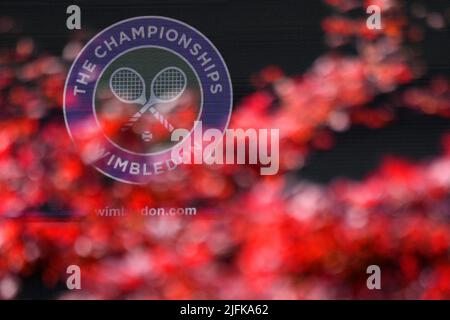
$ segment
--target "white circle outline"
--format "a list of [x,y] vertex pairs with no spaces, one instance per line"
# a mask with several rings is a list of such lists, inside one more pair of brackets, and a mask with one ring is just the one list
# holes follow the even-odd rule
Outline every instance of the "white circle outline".
[[[100,79],[109,66],[115,61],[122,56],[131,51],[144,48],[156,48],[169,51],[177,56],[183,60],[189,67],[194,74],[196,78],[199,85],[200,91],[200,106],[198,114],[196,120],[200,119],[203,112],[204,96],[203,85],[199,77],[197,72],[193,66],[182,56],[178,53],[169,48],[153,45],[143,45],[128,49],[120,54],[114,59],[110,61],[105,66],[102,71],[99,75],[94,87],[93,91],[92,100],[92,109],[96,123],[101,130],[102,127],[98,119],[97,114],[95,107],[96,105],[95,100],[97,91],[97,87]],[[181,141],[179,141],[171,147],[160,151],[155,152],[145,153],[134,152],[130,150],[124,148],[119,145],[115,142],[110,139],[102,130],[104,136],[112,145],[125,152],[133,155],[144,156],[159,155],[169,151],[186,140],[188,136],[184,137]],[[191,134],[195,128],[195,126],[193,126],[188,134]]]

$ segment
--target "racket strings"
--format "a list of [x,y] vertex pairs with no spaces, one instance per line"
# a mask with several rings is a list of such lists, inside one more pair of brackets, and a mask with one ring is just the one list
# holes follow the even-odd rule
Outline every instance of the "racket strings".
[[144,84],[137,74],[130,70],[120,70],[113,75],[111,82],[112,89],[113,89],[117,96],[126,101],[134,101],[138,99],[142,96],[144,89]]
[[176,69],[168,69],[161,73],[155,81],[153,88],[154,95],[161,100],[170,100],[174,98],[180,94],[184,90],[186,83],[186,78],[183,73]]

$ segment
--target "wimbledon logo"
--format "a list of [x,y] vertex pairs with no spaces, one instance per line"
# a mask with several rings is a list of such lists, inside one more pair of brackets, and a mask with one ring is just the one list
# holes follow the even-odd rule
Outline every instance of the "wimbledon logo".
[[178,164],[172,159],[171,150],[184,141],[171,141],[171,134],[178,128],[193,133],[199,124],[208,129],[226,130],[232,110],[232,86],[227,68],[220,54],[211,42],[197,30],[182,22],[169,18],[153,16],[145,16],[128,19],[112,25],[95,36],[81,51],[71,68],[66,81],[64,96],[64,111],[67,128],[84,161],[92,165],[99,171],[116,180],[129,183],[147,183],[155,176],[174,169]]

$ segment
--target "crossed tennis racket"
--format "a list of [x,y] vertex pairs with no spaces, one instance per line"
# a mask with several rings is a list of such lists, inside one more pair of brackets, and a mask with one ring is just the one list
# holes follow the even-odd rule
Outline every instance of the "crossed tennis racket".
[[151,94],[149,99],[146,98],[146,88],[144,79],[136,70],[126,67],[120,68],[114,71],[110,78],[109,84],[112,92],[120,101],[130,104],[138,104],[142,105],[141,109],[128,119],[127,123],[122,127],[122,131],[126,131],[133,127],[138,120],[148,111],[171,133],[174,129],[173,125],[154,107],[155,104],[172,102],[176,100],[182,95],[186,88],[187,80],[185,73],[179,68],[171,66],[163,69],[154,77],[151,83]]

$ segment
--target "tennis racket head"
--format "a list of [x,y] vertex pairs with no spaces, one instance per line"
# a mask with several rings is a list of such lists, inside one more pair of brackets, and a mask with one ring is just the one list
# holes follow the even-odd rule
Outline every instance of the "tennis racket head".
[[114,71],[110,78],[109,84],[112,92],[116,97],[123,102],[128,103],[144,103],[145,97],[145,84],[144,80],[140,74],[132,68],[123,67],[118,69]]
[[187,78],[185,73],[180,69],[176,67],[167,67],[160,71],[155,77],[152,82],[151,88],[152,90],[152,96],[159,101],[164,103],[171,102],[176,100],[182,95],[186,88],[187,84]]

